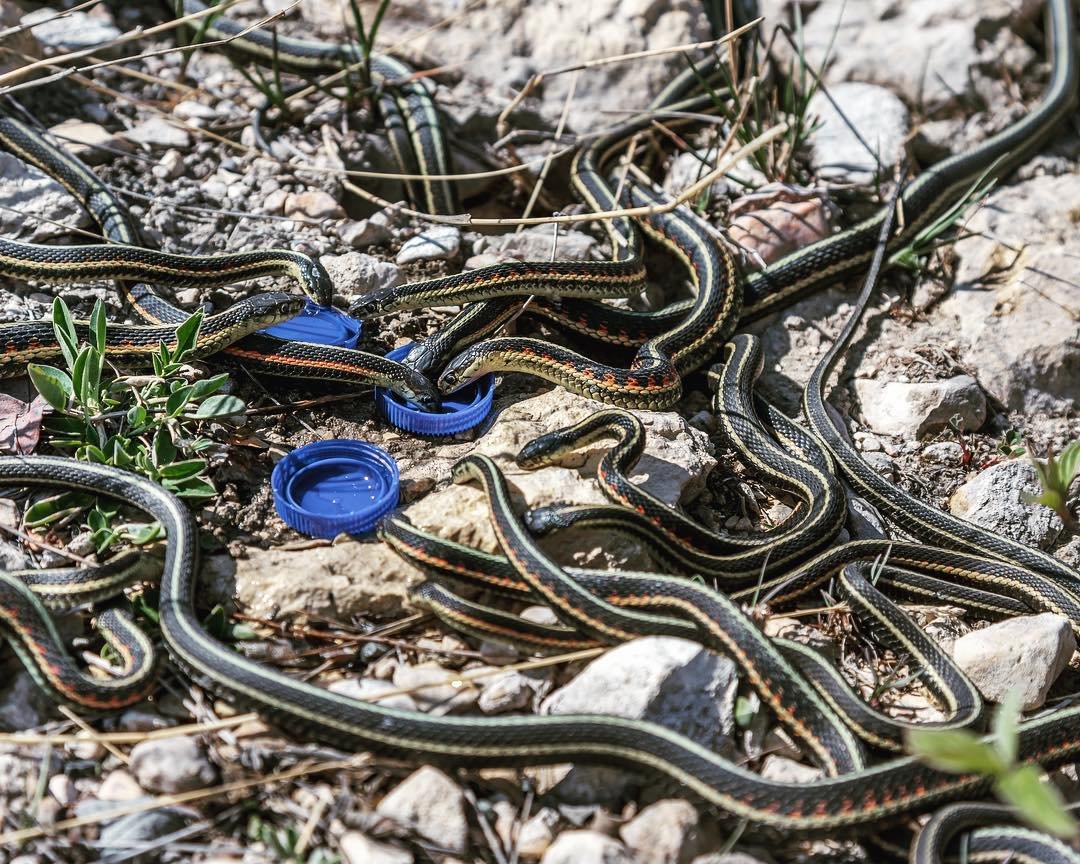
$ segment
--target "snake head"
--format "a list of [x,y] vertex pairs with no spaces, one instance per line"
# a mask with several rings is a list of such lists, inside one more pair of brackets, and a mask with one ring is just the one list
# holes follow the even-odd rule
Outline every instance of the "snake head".
[[482,377],[486,371],[483,365],[483,357],[476,351],[470,349],[460,354],[449,362],[438,379],[438,387],[442,393],[447,394],[455,392]]
[[238,311],[244,317],[244,328],[248,334],[269,327],[290,319],[300,313],[305,307],[304,297],[277,292],[267,292],[253,295],[240,302]]
[[428,339],[413,345],[402,360],[403,364],[420,372],[427,374],[436,366],[440,359],[430,345]]
[[523,522],[531,533],[539,537],[548,535],[556,531],[570,526],[563,517],[568,510],[568,505],[556,503],[527,510],[523,516]]
[[394,305],[395,295],[395,288],[383,287],[369,292],[360,296],[353,300],[348,309],[348,313],[355,318],[364,319],[384,315],[396,310]]
[[318,261],[303,254],[298,261],[299,278],[306,295],[319,305],[328,307],[332,305],[333,299],[333,284],[331,278],[323,265]]
[[436,387],[423,373],[403,364],[397,363],[402,373],[387,384],[388,389],[410,402],[427,411],[434,411],[440,407],[442,400],[442,395]]

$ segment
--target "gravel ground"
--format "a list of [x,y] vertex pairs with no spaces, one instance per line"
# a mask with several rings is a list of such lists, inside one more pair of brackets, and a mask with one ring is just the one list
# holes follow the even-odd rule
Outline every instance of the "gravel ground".
[[[0,724],[24,737],[0,737],[0,862],[161,861],[387,864],[433,861],[733,864],[875,860],[876,850],[851,840],[761,843],[651,777],[590,767],[464,771],[339,752],[289,737],[202,691],[166,663],[152,700],[92,721],[56,712],[8,652]],[[208,607],[222,603],[244,654],[345,693],[412,710],[469,715],[606,711],[663,722],[773,778],[812,782],[821,772],[764,710],[730,661],[683,640],[655,637],[542,665],[480,640],[452,635],[409,605],[408,592],[423,576],[372,539],[309,540],[288,528],[275,513],[269,473],[286,452],[311,441],[353,437],[385,446],[402,468],[402,508],[417,525],[486,549],[496,548],[481,494],[448,483],[452,462],[474,450],[506,463],[523,442],[595,411],[596,404],[524,375],[499,377],[494,415],[478,429],[447,440],[423,440],[392,429],[378,414],[369,393],[266,379],[210,359],[196,367],[231,372],[230,387],[252,410],[210,432],[225,446],[210,475],[220,494],[198,509]],[[964,216],[960,236],[925,255],[920,271],[892,270],[841,371],[832,399],[863,457],[880,473],[922,500],[1080,564],[1080,544],[1050,511],[1023,502],[1036,480],[1022,449],[1041,456],[1079,437],[1080,337],[1069,261],[1080,255],[1076,124]],[[23,110],[78,153],[126,202],[150,246],[190,254],[284,247],[318,256],[333,276],[338,307],[367,290],[551,251],[550,226],[509,234],[452,228],[458,252],[409,260],[407,242],[433,227],[401,213],[402,188],[389,181],[354,180],[391,207],[377,205],[345,188],[337,171],[395,171],[386,139],[371,112],[320,92],[292,102],[290,121],[265,123],[270,153],[256,149],[250,114],[261,99],[242,63],[214,50],[179,54],[168,34],[134,43],[145,56],[14,94],[4,110]],[[746,267],[778,256],[872,212],[888,188],[842,118],[855,124],[886,166],[905,151],[928,163],[1004,127],[1035,101],[1047,73],[1034,23],[1011,19],[996,5],[947,0],[947,28],[913,0],[891,16],[850,9],[841,53],[824,78],[843,116],[818,96],[807,114],[818,120],[777,177],[746,163],[710,190],[703,211],[742,248]],[[708,17],[692,0],[641,6],[612,0],[588,11],[590,39],[567,27],[561,3],[438,3],[390,5],[378,42],[433,74],[425,79],[448,118],[460,170],[479,171],[545,155],[563,112],[571,76],[555,76],[507,113],[515,146],[503,146],[496,120],[531,74],[602,55],[668,47],[708,37]],[[673,412],[640,412],[650,440],[634,479],[711,528],[750,533],[781,523],[798,502],[762,482],[720,441],[704,375],[695,375]],[[1057,615],[1025,617],[1021,639],[1004,637],[962,609],[929,605],[910,609],[922,626],[952,650],[991,701],[1020,681],[1028,710],[1076,690],[1071,630]],[[855,689],[898,718],[932,720],[942,716],[906,658],[874,644],[845,606],[826,595],[817,606],[786,614],[758,608],[765,632],[806,641],[833,655]],[[852,286],[840,285],[750,326],[766,350],[759,390],[796,415],[803,383],[850,313]],[[0,161],[0,233],[33,242],[84,242],[95,229],[63,193],[14,161]],[[586,134],[654,94],[682,66],[678,52],[582,72],[567,113],[573,133]],[[163,20],[153,4],[102,3],[16,34],[29,53],[72,51]],[[114,321],[127,314],[112,284],[64,286],[0,278],[0,323],[42,318],[59,293],[81,317],[101,298]],[[511,477],[529,506],[599,502],[595,451],[579,462]],[[656,563],[634,541],[575,531],[542,542],[562,563],[647,569]],[[85,532],[76,520],[24,536],[0,532],[3,568],[58,565],[50,546],[93,557]],[[689,185],[715,131],[660,134],[642,164],[671,192]],[[511,176],[462,183],[463,207],[475,216],[520,216],[533,184]],[[410,311],[363,324],[362,345],[380,353],[432,333],[454,310]],[[305,0],[279,23],[284,33],[340,40],[348,3]],[[629,304],[655,309],[688,291],[677,261],[651,249],[649,290]],[[219,310],[251,293],[285,285],[269,278],[208,291],[161,292],[185,309]],[[584,221],[559,232],[559,257],[601,258],[606,237]],[[823,0],[807,19],[805,49],[819,63],[842,3]],[[565,157],[554,162],[535,212],[573,212]],[[63,637],[83,656],[99,651],[84,613],[61,619]],[[0,32],[48,14],[44,4],[0,0]],[[25,497],[0,490],[0,528],[19,528]],[[280,10],[278,0],[247,0],[229,12],[249,22]],[[900,44],[926,46],[925,79],[911,80],[912,61],[891,56]],[[34,391],[25,378],[0,381],[0,392],[29,403]],[[789,3],[762,0],[768,24],[788,16]],[[1053,778],[1070,797],[1078,786],[1071,765]],[[113,737],[77,740],[89,723]],[[778,71],[786,70],[791,52],[778,47]],[[852,535],[875,528],[851,520]],[[992,654],[1022,644],[1021,656]]]

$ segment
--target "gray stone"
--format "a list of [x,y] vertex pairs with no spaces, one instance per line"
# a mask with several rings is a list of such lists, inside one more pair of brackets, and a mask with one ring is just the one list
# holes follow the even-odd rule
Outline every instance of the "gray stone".
[[[811,160],[820,178],[835,182],[868,185],[874,181],[879,172],[890,170],[902,154],[909,127],[909,113],[903,102],[891,92],[880,86],[859,82],[841,82],[829,88],[827,97],[824,90],[818,90],[810,100],[808,114],[820,123],[811,135]],[[863,143],[870,147],[869,153]]]
[[405,849],[385,843],[374,840],[357,831],[348,831],[338,839],[338,847],[344,859],[347,864],[412,864],[414,857],[412,853]]
[[[333,692],[364,701],[369,701],[384,707],[400,710],[414,711],[418,710],[417,703],[410,695],[396,692],[401,688],[392,683],[374,678],[360,677],[345,679],[333,682],[327,688]],[[393,694],[379,699],[379,694],[389,692]]]
[[33,728],[41,725],[54,716],[56,709],[54,704],[34,682],[30,675],[19,667],[17,672],[5,681],[0,691],[0,728],[20,731]]
[[523,709],[531,702],[534,692],[531,679],[515,670],[509,670],[487,680],[478,700],[478,707],[486,714],[496,714]]
[[588,830],[571,830],[560,833],[541,858],[541,864],[634,864],[634,859],[630,852],[619,842],[606,834]]
[[425,230],[402,245],[396,257],[396,264],[403,265],[432,260],[449,260],[459,256],[461,244],[461,232],[453,226],[435,226]]
[[620,836],[633,855],[636,864],[685,864],[705,849],[705,840],[697,809],[687,801],[680,799],[664,799],[651,804],[620,829]]
[[993,532],[1045,550],[1054,542],[1062,529],[1060,520],[1053,511],[1042,505],[1025,503],[1022,498],[1024,493],[1038,494],[1039,485],[1033,465],[1023,459],[1011,459],[990,466],[969,480],[955,491],[949,501],[950,512]]
[[324,265],[333,283],[336,292],[351,295],[361,294],[383,288],[392,288],[403,283],[405,278],[402,272],[395,264],[377,259],[372,256],[358,252],[349,252],[343,255],[323,255],[320,260]]
[[943,465],[959,465],[963,457],[963,449],[960,444],[954,441],[941,441],[926,445],[920,452],[920,458],[928,462]]
[[[817,71],[828,58],[825,80],[829,86],[845,80],[884,85],[929,114],[958,100],[976,97],[975,83],[979,67],[984,60],[995,62],[1010,51],[1009,61],[1024,44],[1020,38],[1003,26],[1013,14],[1014,6],[1005,0],[909,0],[901,4],[885,2],[847,2],[843,0],[824,0],[803,28],[802,43],[807,64]],[[1032,53],[1028,50],[1019,59],[1020,68],[1005,64],[1013,73],[1021,71]],[[985,56],[979,46],[990,42]]]
[[[409,589],[423,580],[424,576],[384,544],[343,541],[332,545],[292,550],[279,548],[263,549],[248,547],[246,557],[235,559],[223,554],[207,556],[202,563],[203,582],[217,598],[227,602],[234,596],[253,615],[269,617],[296,615],[307,615],[345,621],[355,614],[385,614],[399,612],[406,603]],[[304,573],[304,579],[296,579],[296,573]]]
[[[732,662],[705,649],[695,642],[671,637],[646,637],[620,645],[592,662],[568,684],[553,693],[541,706],[541,713],[552,715],[594,713],[651,721],[686,735],[711,750],[721,750],[729,744],[734,721],[734,697],[737,680],[736,668]],[[617,798],[632,778],[620,770],[596,766],[579,766],[562,778],[557,791],[565,799],[593,803]]]
[[69,193],[56,181],[9,153],[0,152],[0,176],[4,178],[0,188],[0,230],[8,237],[34,242],[67,235],[66,224],[79,228],[90,226],[90,218]]
[[381,245],[390,241],[392,235],[387,220],[383,214],[376,214],[366,219],[358,221],[347,220],[338,228],[338,235],[344,243],[355,248],[362,248],[375,245]]
[[576,230],[560,230],[556,239],[551,226],[534,226],[519,232],[490,236],[482,236],[473,245],[474,253],[492,254],[501,259],[540,261],[549,260],[588,261],[598,258],[600,254],[599,244],[592,236]]
[[520,825],[516,840],[516,847],[521,858],[528,860],[535,860],[540,858],[554,841],[556,828],[560,820],[560,815],[554,808],[544,807]]
[[818,768],[809,766],[786,757],[770,754],[764,758],[761,769],[761,777],[783,783],[800,784],[809,784],[823,778],[823,772]]
[[1075,308],[1075,293],[1071,280],[1080,251],[1080,225],[1075,218],[1075,201],[1080,199],[1080,175],[1071,173],[1060,176],[1040,176],[1009,186],[999,187],[977,210],[964,216],[965,237],[954,246],[959,258],[954,289],[938,307],[933,319],[936,326],[967,346],[960,358],[967,368],[974,369],[987,391],[1013,411],[1070,412],[1080,400],[1080,320],[1065,311]]
[[143,741],[133,747],[130,756],[130,771],[141,787],[149,791],[164,793],[184,792],[212,785],[217,776],[217,771],[194,738],[187,736],[174,736]]
[[465,855],[468,837],[468,824],[466,816],[464,795],[460,787],[443,772],[431,766],[424,766],[410,775],[383,798],[376,807],[376,812],[412,829],[419,835],[456,855]]
[[1035,710],[1043,705],[1049,688],[1068,664],[1077,647],[1069,619],[1051,612],[1019,617],[997,623],[957,638],[952,649],[953,658],[986,699],[1000,703],[1012,690],[1020,694],[1023,710]]
[[959,416],[961,428],[971,431],[979,428],[985,421],[987,412],[986,399],[979,385],[971,376],[959,375],[948,379],[919,383],[886,382],[875,379],[856,379],[854,385],[863,415],[868,425],[876,432],[908,439],[920,437],[944,429],[953,417]]
[[337,200],[326,191],[315,189],[296,193],[287,193],[284,202],[284,215],[291,217],[318,220],[339,219],[345,217],[345,211]]
[[153,117],[120,134],[132,142],[149,147],[174,148],[185,150],[190,147],[191,141],[189,132],[183,128],[161,117]]
[[436,715],[440,715],[463,710],[476,703],[480,692],[472,685],[455,686],[458,676],[453,670],[441,666],[437,663],[429,661],[415,665],[400,665],[395,668],[393,675],[393,683],[396,688],[410,691],[409,695],[420,709]]
[[38,41],[45,45],[61,51],[76,51],[97,46],[115,39],[121,35],[120,31],[111,21],[107,20],[100,14],[91,15],[82,11],[71,12],[61,17],[55,17],[56,10],[45,7],[26,14],[20,19],[23,25],[35,24],[33,31]]

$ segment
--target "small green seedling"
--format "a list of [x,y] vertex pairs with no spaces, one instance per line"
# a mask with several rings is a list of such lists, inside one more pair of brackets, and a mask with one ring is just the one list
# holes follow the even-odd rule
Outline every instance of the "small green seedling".
[[1020,818],[1036,829],[1064,838],[1080,837],[1080,826],[1068,810],[1060,793],[1036,764],[1018,763],[1020,700],[1014,690],[1000,703],[994,715],[991,737],[983,737],[966,730],[949,730],[917,729],[909,731],[907,738],[908,751],[935,769],[949,773],[982,775],[992,781],[995,794],[1004,803],[1015,808]]
[[1036,471],[1041,489],[1039,494],[1024,493],[1023,500],[1027,503],[1037,503],[1048,507],[1056,513],[1070,532],[1075,532],[1080,527],[1068,506],[1068,491],[1080,468],[1080,439],[1067,444],[1057,456],[1050,450],[1045,461],[1032,458],[1032,463]]

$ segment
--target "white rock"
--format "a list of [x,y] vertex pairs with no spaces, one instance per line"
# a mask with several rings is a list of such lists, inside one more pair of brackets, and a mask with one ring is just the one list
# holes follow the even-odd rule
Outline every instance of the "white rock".
[[454,682],[458,680],[457,673],[431,661],[415,665],[398,665],[393,674],[393,687],[410,691],[410,696],[420,709],[438,715],[462,710],[477,702],[479,690],[470,683],[461,682],[462,686],[454,686]]
[[926,445],[919,454],[922,459],[929,462],[945,465],[959,465],[963,457],[963,449],[960,444],[954,441],[941,441]]
[[766,864],[760,859],[743,852],[732,852],[730,853],[712,853],[695,858],[690,864]]
[[[959,258],[954,289],[937,308],[933,323],[966,346],[961,358],[967,368],[975,369],[986,390],[1013,411],[1071,412],[1080,398],[1080,320],[1064,311],[1075,308],[1075,293],[1070,277],[1080,252],[1080,224],[1075,219],[1074,202],[1080,199],[1080,174],[1070,173],[1059,176],[1040,176],[1012,185],[999,187],[977,210],[964,216],[967,233],[955,246]],[[1002,275],[988,284],[984,276],[991,271]]]
[[634,864],[634,858],[621,843],[609,836],[595,831],[583,830],[572,830],[561,833],[542,856],[541,864]]
[[1033,710],[1043,705],[1049,688],[1067,665],[1077,647],[1068,618],[1051,613],[1020,617],[1000,622],[962,636],[955,641],[952,651],[953,658],[988,701],[1001,702],[1010,691],[1017,691],[1022,699],[1023,710]]
[[140,797],[145,793],[128,771],[121,769],[117,769],[110,772],[103,780],[96,795],[99,800],[114,801],[130,801]]
[[78,794],[70,777],[65,774],[61,773],[52,775],[48,780],[48,788],[50,793],[57,802],[62,806],[66,807],[75,801],[78,796]]
[[[866,185],[873,182],[879,171],[888,171],[902,154],[909,127],[909,113],[903,102],[891,92],[877,85],[858,82],[840,82],[828,88],[829,100],[824,90],[817,90],[809,103],[808,114],[820,123],[811,135],[811,160],[819,176],[830,181]],[[868,152],[863,142],[870,147],[872,152]]]
[[[620,645],[593,661],[569,683],[555,692],[541,704],[541,713],[553,715],[595,713],[651,721],[686,735],[711,750],[723,749],[733,728],[734,695],[737,682],[735,664],[691,641],[669,637],[646,637]],[[626,773],[615,769],[584,765],[575,768],[561,780],[558,791],[562,797],[575,801],[605,801],[617,796],[631,780]]]
[[531,701],[534,691],[530,679],[519,672],[511,670],[488,679],[478,699],[478,707],[486,714],[495,714],[518,710],[526,707]]
[[347,220],[338,230],[338,235],[344,243],[355,248],[360,248],[387,243],[392,236],[386,217],[382,214],[376,214],[366,219],[358,221]]
[[320,260],[325,267],[337,292],[348,294],[361,294],[382,288],[392,288],[403,283],[405,278],[401,271],[395,264],[381,260],[360,252],[349,252],[343,255],[323,255]]
[[1042,549],[1049,548],[1062,530],[1062,524],[1054,512],[1045,506],[1025,503],[1022,499],[1024,492],[1038,494],[1039,485],[1034,468],[1026,459],[1010,459],[988,467],[957,489],[949,500],[950,511],[955,515],[981,526],[993,532]]
[[[373,614],[399,612],[406,602],[409,589],[423,580],[424,576],[384,544],[348,541],[302,550],[248,548],[246,558],[234,559],[225,554],[207,556],[202,563],[202,582],[214,596],[227,601],[235,593],[238,601],[254,615],[272,617],[297,614],[343,621],[366,610]],[[304,573],[304,579],[296,579],[296,573]]]
[[348,831],[338,839],[338,847],[347,864],[412,864],[414,857],[408,850],[371,839],[357,831]]
[[[374,678],[359,677],[355,678],[344,679],[331,683],[327,688],[333,692],[361,700],[373,702],[384,707],[402,710],[417,711],[418,707],[416,702],[409,694],[395,692],[401,688],[392,683]],[[379,693],[394,693],[383,698],[378,698]]]
[[[461,11],[459,0],[434,0],[409,6],[409,14],[385,19],[379,32],[389,45],[408,37],[410,49],[440,64],[467,65],[471,72],[459,88],[468,95],[480,83],[499,93],[520,89],[532,73],[629,52],[663,48],[713,38],[705,9],[695,0],[595,0],[570,8],[561,0],[531,0],[527,2],[491,3],[470,7],[468,26],[455,28],[451,39],[445,37],[445,29],[431,26]],[[553,124],[568,107],[570,126],[579,133],[611,124],[613,106],[620,109],[644,106],[687,66],[680,55],[667,53],[638,61],[602,65],[586,71],[549,77],[533,94],[546,118]],[[299,13],[330,36],[342,37],[343,17],[340,0],[304,0]],[[573,99],[566,101],[572,86]]]
[[921,106],[928,113],[974,93],[973,73],[982,60],[980,45],[993,40],[993,32],[1000,30],[1001,44],[995,43],[993,57],[1023,41],[1003,26],[1016,7],[998,0],[909,0],[901,4],[825,0],[806,22],[801,39],[809,68],[821,69],[827,54],[829,61],[825,82],[831,85],[843,81],[858,81],[884,85],[900,94],[909,104]]
[[699,825],[699,815],[695,807],[683,799],[664,799],[651,804],[620,829],[620,837],[633,854],[636,864],[678,864],[689,860],[704,849],[703,834]]
[[191,141],[189,132],[183,128],[161,117],[153,117],[136,125],[132,128],[121,133],[126,138],[135,143],[150,147],[173,148],[184,150],[189,149]]
[[968,430],[978,429],[985,421],[987,408],[984,394],[975,379],[966,375],[959,375],[952,378],[922,383],[883,382],[876,379],[856,379],[854,385],[866,423],[876,432],[908,439],[920,437],[945,428],[952,417],[959,415],[961,428]]
[[819,769],[776,754],[769,754],[764,759],[761,769],[761,777],[783,783],[808,784],[820,780],[823,776],[823,772]]
[[534,226],[519,232],[490,236],[482,236],[473,246],[473,252],[520,260],[541,261],[552,259],[553,244],[555,249],[554,260],[586,261],[598,258],[600,253],[599,245],[595,238],[583,232],[572,230],[559,230],[556,244],[554,234],[550,226]]
[[402,245],[396,257],[396,264],[401,265],[431,260],[447,260],[455,258],[459,255],[461,243],[461,232],[454,226],[435,226],[425,230]]
[[51,131],[63,141],[65,150],[88,164],[101,164],[113,158],[115,151],[125,151],[133,149],[129,142],[116,136],[99,124],[71,118],[51,127]]
[[537,860],[545,853],[555,839],[555,830],[560,820],[559,814],[555,809],[548,807],[543,807],[521,825],[517,835],[516,847],[521,858],[528,860]]
[[186,121],[211,121],[217,118],[217,112],[214,107],[192,99],[186,99],[177,103],[173,108],[172,113],[179,118]]
[[120,30],[113,24],[99,15],[93,15],[80,11],[71,12],[62,17],[55,17],[56,11],[47,7],[25,14],[20,21],[24,25],[37,24],[32,30],[38,41],[47,46],[64,51],[76,51],[97,46],[115,39],[121,35]]
[[345,211],[337,200],[327,192],[319,189],[312,189],[297,193],[287,193],[284,202],[284,215],[291,217],[303,218],[315,220],[338,219],[345,217]]
[[167,793],[183,792],[212,785],[217,775],[216,770],[193,737],[179,735],[170,737],[145,740],[135,745],[131,751],[129,768],[134,778],[142,788],[152,792]]
[[376,812],[412,829],[419,835],[456,855],[463,855],[466,849],[468,834],[464,795],[460,787],[443,772],[431,766],[424,766],[410,775],[383,798],[376,807]]
[[7,152],[0,151],[0,177],[4,178],[0,186],[0,229],[6,236],[33,242],[66,235],[69,231],[63,226],[88,227],[90,218],[69,193],[56,181]]

